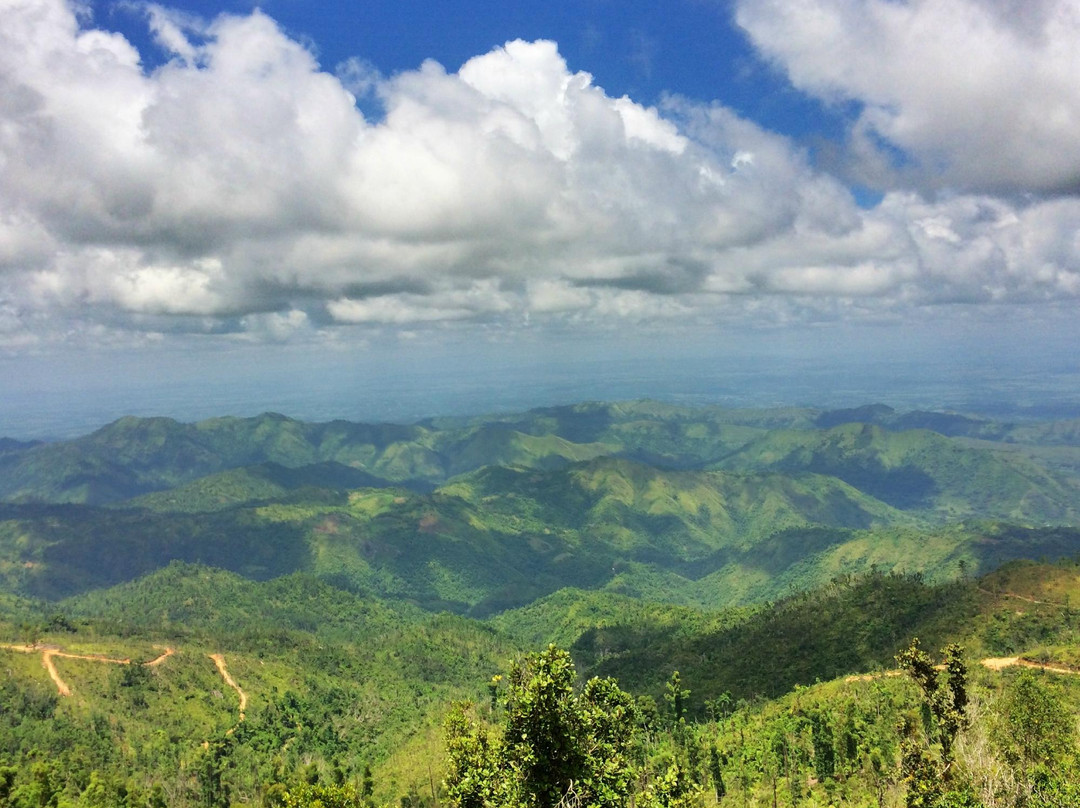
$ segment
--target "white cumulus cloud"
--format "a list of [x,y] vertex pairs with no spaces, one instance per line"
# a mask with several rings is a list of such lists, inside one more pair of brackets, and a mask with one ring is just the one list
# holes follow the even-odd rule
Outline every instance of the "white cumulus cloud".
[[1080,6],[1069,0],[736,0],[736,18],[762,53],[785,71],[796,87],[828,101],[856,101],[863,107],[853,132],[856,148],[870,161],[893,161],[877,145],[883,141],[914,163],[912,174],[928,186],[948,186],[958,190],[1069,193],[1080,191],[1080,81]]
[[[80,19],[66,0],[0,0],[0,307],[6,346],[68,339],[65,335],[238,331],[253,340],[315,339],[348,328],[418,328],[451,322],[540,329],[545,323],[704,322],[782,312],[791,317],[879,311],[957,301],[992,304],[1056,301],[1078,296],[1080,200],[997,198],[983,187],[1039,181],[1044,162],[1067,178],[1079,149],[1067,149],[1068,128],[1002,113],[986,133],[1009,166],[992,175],[979,154],[959,158],[951,151],[981,90],[953,86],[950,104],[897,88],[900,79],[872,78],[847,50],[857,33],[878,48],[886,68],[903,44],[897,14],[915,26],[938,7],[961,11],[1000,37],[999,46],[1043,55],[1036,68],[1054,77],[1065,55],[1049,59],[1069,20],[1048,2],[1023,25],[957,0],[943,3],[804,0],[777,8],[770,30],[742,5],[739,20],[764,44],[803,21],[834,46],[833,64],[818,59],[809,38],[767,48],[808,90],[866,101],[864,126],[916,153],[942,155],[947,176],[968,180],[974,189],[932,199],[911,191],[892,192],[873,210],[860,209],[843,183],[815,168],[798,146],[721,106],[671,96],[658,109],[605,93],[588,74],[567,66],[555,43],[514,41],[470,59],[454,73],[432,61],[388,78],[358,55],[332,74],[263,12],[200,21],[151,5],[146,25],[173,58],[149,72],[130,42]],[[377,93],[386,116],[370,121],[358,110],[354,93]],[[1030,154],[1025,158],[1009,134],[1026,126]],[[1058,106],[1067,119],[1074,89],[1062,87]],[[913,80],[933,89],[929,67]]]

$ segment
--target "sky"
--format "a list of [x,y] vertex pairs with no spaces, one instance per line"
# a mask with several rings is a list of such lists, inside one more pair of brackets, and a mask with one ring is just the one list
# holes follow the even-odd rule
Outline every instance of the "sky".
[[[319,2],[309,1],[141,3],[130,0],[0,0],[0,434],[53,434],[135,411],[188,417],[282,407],[299,416],[407,418],[483,405],[521,406],[575,397],[693,396],[759,402],[815,403],[846,396],[969,406],[992,390],[1026,406],[1054,373],[1054,400],[1077,402],[1077,305],[1080,283],[1080,4],[1073,0],[668,0]],[[951,379],[965,394],[941,395]]]

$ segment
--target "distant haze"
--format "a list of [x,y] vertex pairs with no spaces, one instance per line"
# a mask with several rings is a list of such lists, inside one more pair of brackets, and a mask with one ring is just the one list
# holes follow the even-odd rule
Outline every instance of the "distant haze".
[[759,346],[694,343],[681,348],[658,339],[653,346],[628,345],[617,351],[617,340],[585,344],[454,347],[452,343],[407,350],[389,345],[360,351],[315,352],[279,347],[163,357],[169,372],[158,375],[153,354],[122,352],[0,363],[8,388],[0,400],[0,435],[21,438],[69,437],[90,431],[124,415],[162,415],[188,421],[223,415],[252,415],[271,410],[299,419],[409,422],[432,416],[488,413],[583,401],[651,398],[687,405],[717,404],[730,407],[806,406],[837,408],[880,401],[900,409],[947,409],[1001,418],[1080,417],[1080,371],[1068,350],[1036,357],[1006,351],[988,356],[960,352],[955,342],[935,352],[924,346],[906,356],[902,341],[892,355],[873,354],[850,341],[827,352],[820,335],[804,335],[803,341],[774,340]]
[[1075,0],[674,0],[670,3],[386,0],[254,4],[248,0],[0,0],[0,435],[67,435],[131,412],[192,418],[275,409],[304,418],[411,419],[439,413],[516,408],[588,398],[654,397],[740,404],[893,404],[1016,413],[1065,412],[1077,405],[1080,283],[1080,13]]

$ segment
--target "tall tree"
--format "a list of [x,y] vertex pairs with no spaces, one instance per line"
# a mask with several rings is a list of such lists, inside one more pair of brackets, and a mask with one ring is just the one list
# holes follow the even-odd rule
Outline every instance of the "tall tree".
[[906,801],[908,808],[930,808],[949,798],[950,793],[959,795],[965,792],[964,784],[954,782],[953,747],[957,734],[967,726],[967,670],[962,647],[954,643],[942,649],[943,662],[939,670],[928,655],[920,649],[918,639],[913,637],[910,646],[895,657],[902,669],[906,670],[922,690],[924,712],[929,718],[925,736],[918,731],[915,720],[909,717],[901,725],[901,757],[902,775],[907,791]]
[[632,751],[637,725],[635,700],[609,679],[593,678],[575,695],[574,686],[576,675],[569,653],[550,645],[546,651],[531,655],[514,665],[507,679],[504,726],[500,735],[493,736],[460,704],[450,714],[446,727],[449,764],[446,786],[452,804],[465,808],[488,808],[499,805],[551,808],[570,802],[597,808],[613,808],[626,804],[635,780]]

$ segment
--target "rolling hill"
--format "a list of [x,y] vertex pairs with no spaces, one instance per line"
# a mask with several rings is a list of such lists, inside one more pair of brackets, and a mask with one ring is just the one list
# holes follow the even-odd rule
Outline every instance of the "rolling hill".
[[[891,756],[874,767],[849,750],[844,734],[895,752],[898,718],[919,708],[913,683],[882,675],[895,664],[892,657],[916,634],[931,648],[959,639],[976,653],[1029,654],[1069,665],[1080,627],[1067,602],[1078,594],[1076,565],[1049,566],[1027,562],[1008,565],[990,576],[930,586],[917,577],[879,573],[838,579],[826,587],[749,609],[716,613],[581,590],[564,590],[483,623],[353,595],[302,574],[260,583],[202,566],[175,564],[129,583],[48,605],[0,599],[0,660],[8,674],[0,683],[0,761],[13,763],[16,786],[41,781],[42,772],[61,800],[89,800],[95,788],[149,805],[156,788],[167,805],[196,805],[209,782],[225,783],[235,804],[258,805],[275,783],[358,781],[367,766],[374,768],[375,797],[381,804],[422,793],[436,799],[444,764],[439,728],[452,700],[469,699],[487,709],[492,674],[506,670],[509,659],[556,638],[571,646],[581,675],[610,674],[640,698],[654,754],[690,747],[705,757],[710,743],[726,751],[721,767],[731,789],[770,789],[769,770],[753,763],[773,739],[810,742],[811,718],[833,728],[840,779],[802,779],[814,793],[845,805],[840,789],[872,789],[880,775],[895,789]],[[970,733],[984,732],[987,708],[1005,716],[998,700],[1011,684],[1010,673],[985,671],[971,675],[982,708]],[[679,669],[690,723],[672,728],[662,696]],[[35,648],[27,648],[19,621],[43,607]],[[71,695],[60,695],[41,661],[46,652]],[[821,763],[808,751],[797,758],[805,768]],[[1064,701],[1073,715],[1080,700],[1073,694]],[[866,803],[857,790],[849,804]]]
[[[119,507],[130,509],[144,509],[161,512],[202,513],[262,502],[317,500],[321,497],[328,501],[341,500],[340,493],[351,489],[392,487],[396,484],[334,461],[328,461],[296,467],[291,467],[268,461],[256,465],[236,468],[198,478],[173,488],[125,500]],[[416,482],[401,484],[414,490],[429,491],[432,486]]]
[[666,471],[622,458],[597,458],[550,471],[491,467],[462,476],[429,494],[393,487],[340,490],[306,484],[355,478],[363,473],[339,465],[293,468],[262,466],[220,473],[176,489],[105,508],[82,505],[0,505],[0,581],[7,592],[53,600],[138,578],[175,560],[216,566],[258,581],[302,571],[350,591],[417,603],[426,608],[481,616],[521,605],[568,586],[711,608],[758,602],[822,584],[837,575],[870,570],[921,572],[933,580],[986,571],[1012,558],[1071,556],[1080,545],[1080,531],[1067,527],[1027,527],[987,520],[938,525],[880,502],[834,477],[816,474]]
[[[1058,520],[1072,519],[1077,509],[1075,476],[1046,469],[1038,452],[1026,455],[1015,450],[1020,446],[1067,450],[1080,444],[1075,422],[1008,425],[944,413],[899,413],[877,406],[847,411],[690,409],[645,401],[616,404],[591,403],[534,410],[523,414],[430,420],[411,425],[300,422],[271,412],[254,418],[217,418],[187,425],[165,418],[124,418],[80,439],[50,444],[20,444],[10,440],[0,454],[0,498],[5,501],[104,504],[176,487],[223,471],[266,463],[293,468],[333,461],[389,482],[440,484],[455,476],[490,466],[552,469],[605,456],[629,458],[659,468],[822,473],[832,475],[895,507],[951,514]],[[1011,451],[990,451],[995,441]]]
[[[953,413],[899,412],[880,404],[844,410],[687,408],[645,401],[581,404],[486,416],[430,419],[409,425],[302,422],[275,414],[183,424],[164,418],[124,418],[82,438],[49,445],[0,440],[0,658],[9,676],[0,682],[0,720],[0,792],[13,762],[19,808],[48,782],[63,790],[56,804],[190,805],[207,802],[207,787],[226,784],[239,805],[269,804],[298,782],[361,783],[366,765],[375,766],[378,799],[424,808],[439,801],[440,726],[452,700],[468,699],[483,721],[498,722],[498,673],[515,657],[552,641],[571,647],[582,674],[613,675],[636,695],[652,762],[680,757],[702,783],[708,746],[747,804],[777,790],[780,747],[803,773],[787,778],[793,802],[814,790],[817,805],[901,798],[888,755],[898,759],[897,721],[918,711],[917,694],[901,682],[858,678],[892,667],[894,655],[916,634],[933,647],[954,639],[1016,665],[1052,660],[1065,677],[1080,664],[1075,565],[1038,563],[1080,554],[1080,431],[1072,421],[1007,424]],[[660,711],[676,668],[694,696],[686,729]],[[983,705],[1004,705],[1012,674],[993,672],[980,693]],[[843,777],[804,768],[824,760],[827,725]],[[876,744],[874,765],[858,744]],[[751,749],[749,732],[767,739]]]
[[769,432],[714,464],[715,468],[746,471],[773,471],[783,473],[811,472],[833,476],[897,508],[949,519],[977,516],[1037,522],[1075,523],[1080,516],[1080,491],[1076,479],[1054,473],[1021,456],[978,448],[927,430],[894,432],[869,424],[850,423],[824,430],[778,430]]

